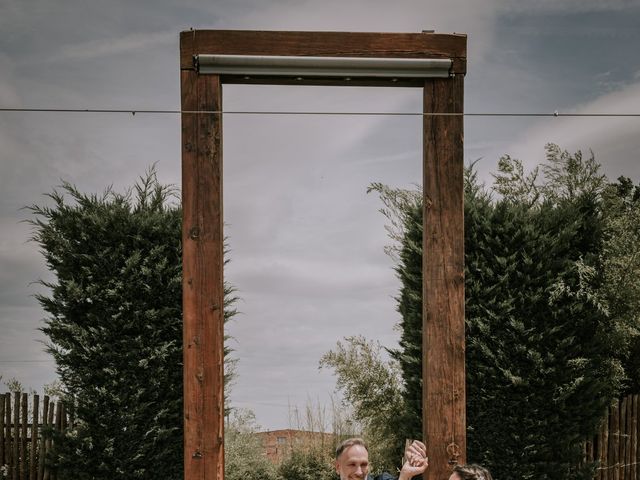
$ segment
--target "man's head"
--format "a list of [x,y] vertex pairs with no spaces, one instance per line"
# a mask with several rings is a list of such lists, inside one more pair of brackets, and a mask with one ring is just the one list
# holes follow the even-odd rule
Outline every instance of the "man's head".
[[361,438],[350,438],[341,443],[336,450],[336,458],[335,465],[336,471],[341,480],[361,480],[367,477],[369,468],[368,451],[366,444]]
[[470,464],[468,465],[457,465],[454,467],[452,475],[449,478],[449,480],[493,480],[491,475],[487,469],[478,465],[474,464]]

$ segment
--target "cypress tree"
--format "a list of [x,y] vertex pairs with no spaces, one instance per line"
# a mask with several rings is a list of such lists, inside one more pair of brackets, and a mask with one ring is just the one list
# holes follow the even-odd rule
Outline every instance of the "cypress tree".
[[590,472],[575,470],[581,459],[582,441],[595,432],[604,410],[615,394],[620,377],[607,334],[607,318],[594,304],[571,295],[581,281],[576,261],[597,254],[601,235],[596,206],[592,199],[581,198],[568,205],[546,203],[536,210],[504,200],[485,210],[482,222],[470,223],[467,250],[467,277],[466,281],[468,445],[470,458],[487,464],[498,477],[555,479],[574,478],[590,478]]
[[422,271],[422,206],[413,204],[406,214],[404,235],[401,240],[398,264],[395,269],[397,275],[401,282],[400,295],[396,297],[397,309],[401,317],[399,324],[400,332],[399,349],[388,349],[391,356],[397,360],[401,370],[403,388],[402,393],[405,409],[398,423],[397,455],[401,458],[405,439],[422,438],[422,432]]
[[[526,478],[547,479],[590,478],[592,465],[579,468],[582,441],[595,432],[605,408],[617,393],[623,376],[619,358],[619,333],[610,327],[615,323],[596,294],[603,286],[602,268],[605,223],[602,213],[601,196],[603,180],[592,157],[584,162],[579,152],[573,156],[549,144],[547,164],[542,166],[548,183],[537,186],[537,170],[526,176],[520,162],[504,156],[501,160],[495,186],[502,198],[495,201],[469,170],[465,187],[465,256],[468,459],[488,465],[497,478]],[[397,272],[402,284],[397,306],[402,316],[400,348],[391,352],[402,367],[406,415],[398,431],[410,438],[421,433],[421,324],[422,206],[418,204],[398,204],[403,211],[394,213],[402,220]],[[378,187],[384,202],[389,203],[390,192]]]
[[[48,338],[47,349],[55,359],[58,374],[70,401],[74,402],[77,424],[56,440],[55,454],[51,459],[61,477],[79,479],[181,479],[183,475],[182,404],[182,325],[181,212],[179,205],[171,204],[172,189],[158,183],[154,170],[150,170],[127,194],[119,194],[109,190],[102,195],[84,194],[68,183],[50,194],[51,206],[32,206],[34,233],[33,238],[40,246],[48,267],[54,273],[55,281],[43,283],[51,293],[38,295],[39,302],[49,315],[42,330]],[[234,299],[231,289],[226,287],[225,319],[234,315]]]

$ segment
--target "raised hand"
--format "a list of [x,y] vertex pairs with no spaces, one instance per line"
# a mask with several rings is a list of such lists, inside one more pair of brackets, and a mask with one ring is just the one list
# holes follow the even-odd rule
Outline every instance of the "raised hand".
[[428,466],[428,459],[426,455],[426,447],[422,442],[415,440],[406,447],[404,456],[405,460],[400,473],[399,480],[408,480],[417,475],[424,473]]

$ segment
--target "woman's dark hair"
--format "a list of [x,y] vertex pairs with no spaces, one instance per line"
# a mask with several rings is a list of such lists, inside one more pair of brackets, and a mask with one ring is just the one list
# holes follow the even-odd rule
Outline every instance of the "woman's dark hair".
[[475,464],[470,464],[466,465],[458,465],[454,467],[453,472],[459,476],[461,480],[493,480],[491,475],[489,471],[485,468],[479,465]]

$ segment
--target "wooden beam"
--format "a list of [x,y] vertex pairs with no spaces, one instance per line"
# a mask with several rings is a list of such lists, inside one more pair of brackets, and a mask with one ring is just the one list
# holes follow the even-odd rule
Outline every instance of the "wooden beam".
[[[423,304],[423,425],[425,442],[428,448],[429,460],[428,479],[448,480],[453,464],[466,462],[465,354],[464,289],[464,221],[463,190],[463,116],[424,116],[424,165]],[[449,79],[428,79],[424,86],[424,113],[463,113],[463,76],[459,75]]]
[[[184,113],[182,117],[182,197],[183,219],[182,234],[183,262],[184,414],[184,480],[206,480],[223,479],[223,431],[224,402],[223,385],[223,241],[222,186],[222,114]],[[221,111],[222,89],[219,77],[214,75],[200,76],[194,71],[183,70],[181,75],[182,107],[183,111]]]
[[182,69],[192,69],[194,52],[198,54],[280,55],[287,56],[331,56],[397,58],[449,58],[453,60],[452,73],[461,74],[466,73],[466,35],[458,34],[412,33],[329,32],[297,32],[225,30],[194,30],[181,32],[181,51],[180,64]]

